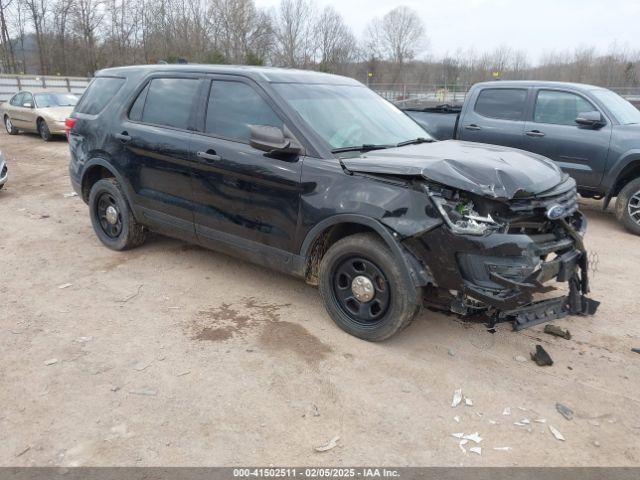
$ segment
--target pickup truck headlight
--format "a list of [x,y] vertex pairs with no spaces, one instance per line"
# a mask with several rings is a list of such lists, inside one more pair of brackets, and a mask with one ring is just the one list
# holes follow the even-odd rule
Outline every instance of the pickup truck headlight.
[[488,232],[498,229],[500,225],[494,221],[491,215],[482,216],[475,211],[473,202],[461,199],[446,199],[442,197],[432,195],[431,197],[436,207],[451,230],[457,234],[483,235]]

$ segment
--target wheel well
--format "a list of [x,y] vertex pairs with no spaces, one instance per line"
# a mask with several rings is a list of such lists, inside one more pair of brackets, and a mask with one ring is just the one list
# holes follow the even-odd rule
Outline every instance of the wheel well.
[[324,255],[333,244],[339,240],[348,236],[359,233],[372,233],[379,237],[379,235],[374,229],[362,224],[354,223],[340,223],[328,227],[319,234],[314,240],[309,249],[305,267],[305,281],[312,285],[318,285],[318,275],[320,263]]
[[42,122],[46,122],[45,121],[43,117],[38,117],[36,121],[37,126],[38,125]]
[[608,196],[613,197],[617,196],[625,185],[636,178],[640,177],[640,160],[635,160],[630,163],[624,168],[620,174],[619,174],[611,194]]
[[98,181],[104,178],[114,178],[114,175],[106,168],[100,165],[94,165],[87,171],[83,177],[82,184],[82,197],[85,202],[88,202],[91,189],[94,184]]

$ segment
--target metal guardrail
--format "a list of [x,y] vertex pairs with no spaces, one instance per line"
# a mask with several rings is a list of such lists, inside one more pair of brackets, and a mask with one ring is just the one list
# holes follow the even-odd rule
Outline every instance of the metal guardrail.
[[12,75],[0,74],[0,102],[7,101],[18,91],[22,89],[50,89],[58,91],[64,91],[76,94],[82,94],[88,85],[91,79],[84,77],[39,76],[33,75]]

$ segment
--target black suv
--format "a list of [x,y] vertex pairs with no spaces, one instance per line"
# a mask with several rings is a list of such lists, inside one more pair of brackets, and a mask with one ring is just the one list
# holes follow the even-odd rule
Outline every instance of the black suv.
[[[314,72],[266,68],[193,65],[157,65],[106,69],[98,72],[67,123],[71,155],[70,170],[73,187],[89,205],[92,224],[100,240],[111,249],[124,250],[142,244],[147,229],[200,244],[294,275],[318,285],[330,316],[345,331],[369,341],[384,340],[408,325],[423,306],[465,315],[482,315],[491,322],[512,321],[517,329],[570,314],[592,314],[599,303],[588,299],[587,257],[582,240],[587,221],[577,209],[576,183],[545,157],[510,148],[454,141],[434,142],[417,123],[354,79]],[[568,295],[540,300],[539,294],[550,291],[549,281],[568,282]]]

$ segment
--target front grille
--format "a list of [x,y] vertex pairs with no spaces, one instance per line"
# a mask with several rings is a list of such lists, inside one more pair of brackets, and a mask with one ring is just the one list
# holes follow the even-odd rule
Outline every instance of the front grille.
[[572,215],[578,208],[577,188],[574,181],[568,190],[558,193],[553,192],[549,195],[528,198],[515,200],[510,203],[510,207],[511,211],[519,215],[544,216],[546,212],[551,206],[558,205],[562,206],[565,210],[565,217]]

